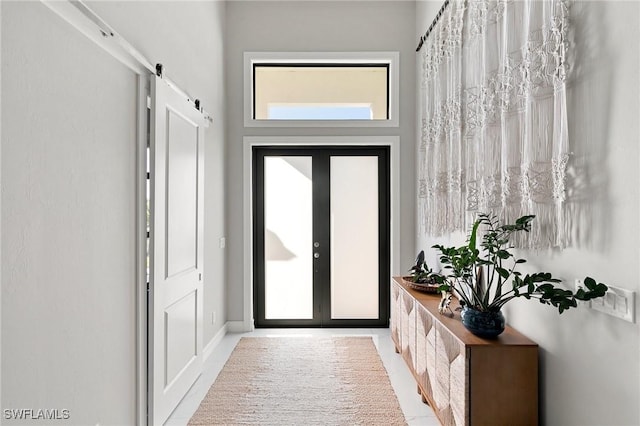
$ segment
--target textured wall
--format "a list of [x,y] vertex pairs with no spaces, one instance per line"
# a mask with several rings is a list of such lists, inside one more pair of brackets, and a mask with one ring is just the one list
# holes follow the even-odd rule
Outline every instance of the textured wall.
[[[569,54],[573,71],[573,81],[568,88],[568,114],[571,150],[582,163],[581,168],[571,170],[572,207],[584,225],[574,231],[580,236],[580,244],[563,251],[524,252],[530,270],[549,270],[572,287],[574,279],[589,275],[616,286],[640,292],[638,259],[640,255],[637,241],[640,234],[639,147],[640,86],[639,53],[640,4],[633,2],[600,1],[576,1],[571,8],[571,20],[574,30]],[[518,300],[507,305],[506,314],[508,322],[540,345],[541,421],[548,425],[640,425],[640,364],[639,323],[632,324],[585,308],[569,311],[559,317],[557,311],[534,302]],[[440,2],[418,1],[416,37],[424,34],[440,6]],[[429,248],[435,243],[462,244],[465,238],[463,234],[437,239],[418,234],[416,250],[427,249],[429,262],[436,262],[435,252]],[[640,309],[640,298],[636,297],[636,310]]]

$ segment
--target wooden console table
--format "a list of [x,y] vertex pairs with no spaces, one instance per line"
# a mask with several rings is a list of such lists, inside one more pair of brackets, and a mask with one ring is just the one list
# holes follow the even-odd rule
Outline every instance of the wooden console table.
[[401,354],[415,378],[423,401],[431,405],[442,425],[538,425],[538,345],[508,326],[496,340],[485,340],[470,333],[462,324],[458,312],[453,318],[438,314],[439,295],[426,294],[412,289],[404,283],[401,277],[394,277],[391,286],[391,334],[397,352]]

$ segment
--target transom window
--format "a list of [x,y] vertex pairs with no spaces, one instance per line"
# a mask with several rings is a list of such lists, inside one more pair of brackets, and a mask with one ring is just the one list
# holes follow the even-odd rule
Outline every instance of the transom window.
[[285,119],[298,120],[302,119],[321,120],[387,120],[389,116],[388,105],[388,64],[294,64],[254,64],[254,104],[253,109],[254,119],[280,120]]
[[330,126],[355,127],[398,126],[397,97],[398,54],[394,52],[324,53],[249,53],[245,54],[245,127],[325,127]]

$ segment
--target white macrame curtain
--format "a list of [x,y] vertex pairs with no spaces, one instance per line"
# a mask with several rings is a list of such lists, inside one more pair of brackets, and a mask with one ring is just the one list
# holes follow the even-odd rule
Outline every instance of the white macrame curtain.
[[467,230],[478,212],[493,213],[508,223],[525,214],[536,214],[532,234],[514,243],[521,247],[565,247],[569,232],[565,227],[562,210],[565,193],[565,173],[568,157],[566,90],[567,6],[564,0],[452,0],[421,49],[422,70],[420,103],[421,135],[418,151],[418,195],[423,231],[432,236]]

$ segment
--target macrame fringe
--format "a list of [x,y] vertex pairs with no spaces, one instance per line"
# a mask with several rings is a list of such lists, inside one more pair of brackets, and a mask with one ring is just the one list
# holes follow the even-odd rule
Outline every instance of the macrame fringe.
[[589,223],[589,212],[576,204],[566,204],[566,170],[569,147],[566,105],[566,62],[568,25],[566,0],[480,1],[453,0],[423,47],[420,112],[422,123],[418,157],[419,203],[421,231],[433,236],[468,230],[478,212],[497,214],[501,223],[513,223],[518,217],[531,214],[536,216],[530,233],[517,235],[513,243],[516,247],[529,248],[566,247],[586,240],[582,226]]

